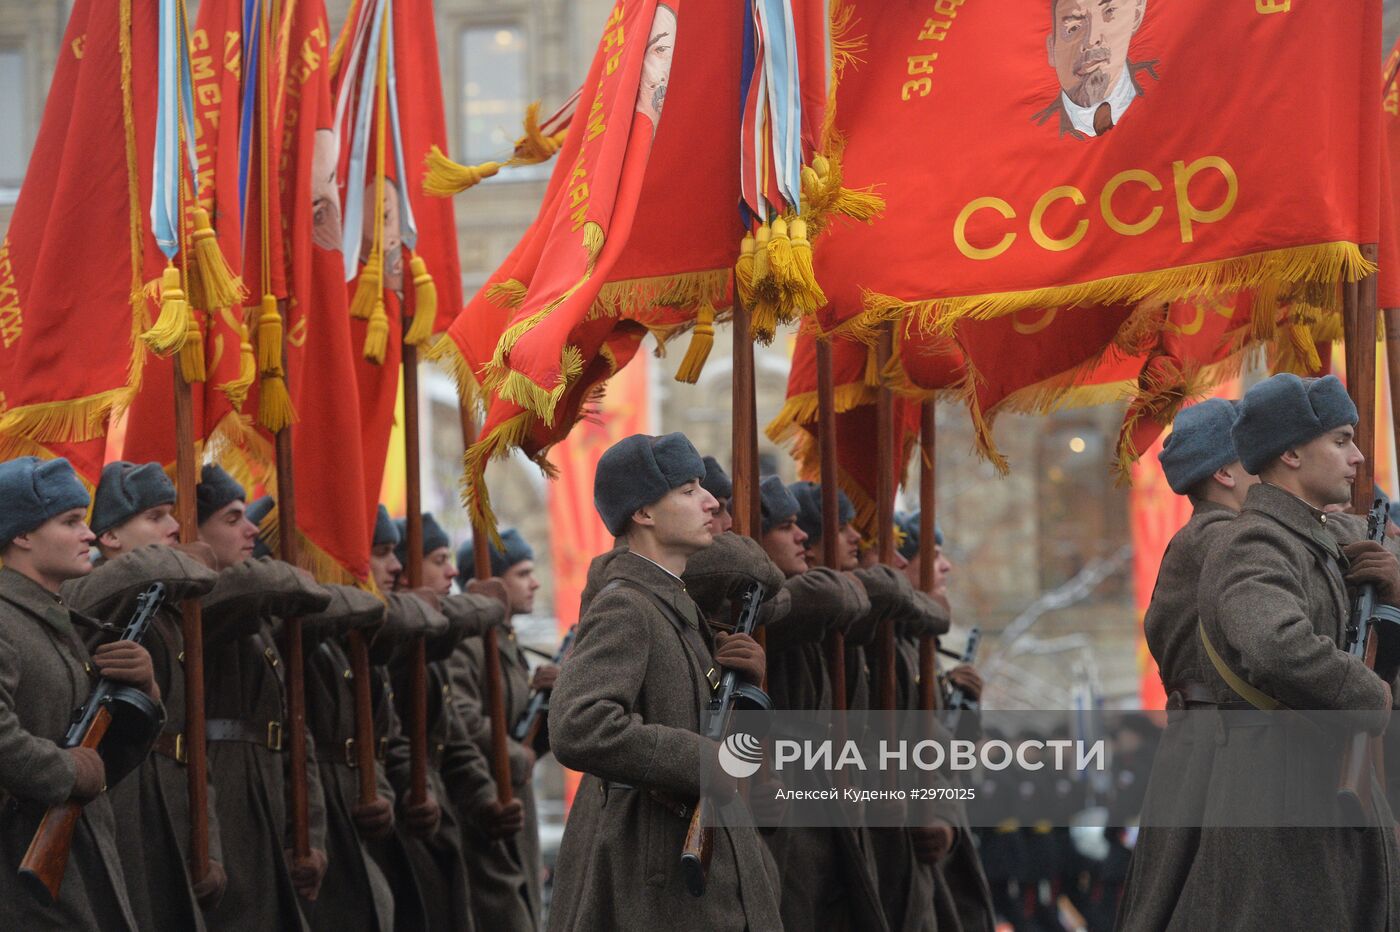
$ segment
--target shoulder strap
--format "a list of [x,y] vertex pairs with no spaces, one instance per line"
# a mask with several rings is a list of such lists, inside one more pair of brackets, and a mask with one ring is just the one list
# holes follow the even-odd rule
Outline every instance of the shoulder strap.
[[711,652],[697,629],[684,621],[666,601],[645,587],[620,578],[612,580],[599,591],[599,596],[607,592],[624,586],[645,596],[675,628],[701,668],[705,670],[705,677],[712,692],[717,686],[720,679],[719,671],[712,661]]
[[1217,672],[1235,692],[1256,708],[1267,711],[1273,711],[1288,708],[1281,703],[1254,687],[1241,678],[1227,665],[1210,640],[1202,622],[1198,621],[1198,632],[1207,655]]

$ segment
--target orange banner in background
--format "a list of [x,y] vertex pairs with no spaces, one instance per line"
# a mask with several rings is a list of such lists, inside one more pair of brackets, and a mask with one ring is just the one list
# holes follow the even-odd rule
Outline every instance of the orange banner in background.
[[[612,549],[613,539],[594,510],[593,483],[599,457],[612,445],[630,434],[651,432],[649,392],[651,361],[643,354],[614,377],[597,415],[581,421],[569,436],[552,449],[550,459],[558,471],[558,480],[550,484],[548,500],[551,558],[553,566],[555,611],[561,636],[579,620],[580,599],[586,583],[588,568],[593,558]],[[578,775],[566,770],[566,805],[571,802],[578,783]]]

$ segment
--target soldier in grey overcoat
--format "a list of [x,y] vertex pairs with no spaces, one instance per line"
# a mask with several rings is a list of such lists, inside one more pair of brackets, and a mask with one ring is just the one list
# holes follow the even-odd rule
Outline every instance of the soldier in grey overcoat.
[[660,928],[717,932],[780,930],[779,889],[756,828],[715,827],[705,895],[692,898],[683,884],[680,855],[691,814],[706,780],[721,803],[733,800],[737,787],[717,769],[717,747],[701,734],[702,715],[721,667],[732,668],[752,684],[763,680],[763,652],[750,636],[734,634],[711,635],[681,579],[689,557],[712,543],[715,499],[698,484],[705,471],[699,454],[682,434],[659,436],[633,435],[617,443],[600,458],[594,483],[595,506],[611,534],[627,539],[628,551],[612,557],[602,587],[583,613],[573,651],[554,688],[551,707],[551,743],[560,764],[584,772],[566,827],[559,854],[549,928],[557,930]]
[[[98,673],[160,699],[148,652],[130,641],[113,641],[89,654],[79,630],[98,623],[81,618],[58,594],[62,583],[91,571],[90,546],[95,538],[84,521],[90,498],[67,460],[24,457],[0,464],[0,656],[0,923],[11,930],[139,931],[127,894],[123,863],[143,855],[117,836],[103,758],[93,749],[60,747],[75,711],[88,699]],[[48,906],[20,883],[19,865],[47,808],[70,800],[85,804],[76,826],[57,903]]]
[[1224,685],[1207,657],[1199,632],[1198,596],[1202,564],[1214,539],[1244,507],[1249,489],[1259,481],[1242,467],[1231,434],[1236,415],[1236,403],[1223,399],[1209,399],[1179,412],[1158,458],[1172,491],[1190,498],[1193,515],[1168,543],[1144,620],[1145,637],[1163,682],[1169,716],[1144,797],[1142,826],[1133,853],[1119,906],[1117,927],[1127,930],[1157,930],[1167,928],[1178,906],[1180,892],[1195,855],[1214,748],[1214,734],[1207,734],[1196,712],[1212,709]]
[[[521,832],[498,838],[469,814],[463,812],[463,832],[474,914],[497,929],[525,932],[539,928],[542,922],[541,885],[542,866],[536,808],[531,777],[538,753],[548,750],[546,731],[542,747],[528,747],[510,735],[507,740],[513,796],[522,803],[524,820]],[[502,549],[490,544],[491,573],[505,588],[507,599],[506,618],[498,639],[506,722],[511,731],[530,703],[532,690],[551,690],[559,669],[554,664],[543,664],[532,673],[511,621],[514,616],[531,614],[539,584],[534,575],[534,552],[515,528],[501,531]],[[488,759],[493,751],[493,734],[487,705],[488,689],[485,677],[484,638],[467,638],[459,645],[448,665],[454,697],[467,721],[478,724],[474,737]],[[465,589],[475,576],[473,545],[470,541],[457,550],[458,581]]]
[[166,724],[152,751],[135,774],[111,790],[119,836],[144,854],[126,863],[127,884],[133,911],[143,930],[203,930],[203,910],[217,903],[227,879],[223,867],[212,779],[208,779],[209,872],[204,878],[192,879],[189,866],[190,824],[188,774],[184,741],[186,698],[181,599],[205,596],[216,583],[212,551],[204,544],[178,545],[179,523],[174,514],[175,487],[158,463],[134,464],[118,460],[105,466],[95,496],[91,523],[100,555],[91,574],[65,582],[62,595],[76,610],[93,617],[129,616],[138,597],[153,580],[165,583],[168,594],[145,639],[166,709]]
[[[1379,735],[1389,723],[1392,685],[1341,647],[1348,611],[1348,586],[1373,582],[1383,603],[1400,603],[1400,567],[1379,545],[1363,541],[1341,548],[1327,529],[1326,507],[1349,501],[1362,456],[1352,440],[1357,411],[1336,377],[1306,380],[1284,373],[1252,386],[1243,400],[1231,435],[1244,468],[1262,480],[1248,492],[1242,513],[1214,534],[1202,568],[1198,599],[1201,643],[1222,681],[1214,698],[1224,708],[1338,710],[1355,731]],[[1226,728],[1217,743],[1204,808],[1206,823],[1169,927],[1227,929],[1324,928],[1375,930],[1400,928],[1400,860],[1390,810],[1381,787],[1372,795],[1372,828],[1290,827],[1296,803],[1334,800],[1342,752],[1350,737],[1336,727],[1301,736],[1297,729],[1250,726],[1253,721]],[[1243,824],[1265,824],[1263,828],[1216,828]]]

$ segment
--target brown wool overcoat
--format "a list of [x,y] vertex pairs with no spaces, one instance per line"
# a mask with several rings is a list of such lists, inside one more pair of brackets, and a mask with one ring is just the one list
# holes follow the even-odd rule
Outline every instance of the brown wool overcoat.
[[[589,579],[597,593],[584,611],[570,660],[562,670],[551,700],[551,743],[560,764],[584,772],[558,856],[550,930],[619,930],[664,928],[681,932],[770,932],[781,928],[778,881],[756,828],[716,828],[705,896],[696,899],[685,890],[679,860],[689,817],[662,800],[692,805],[700,793],[702,764],[714,760],[715,746],[699,733],[702,712],[710,691],[706,677],[713,655],[697,656],[676,626],[651,599],[661,599],[681,623],[708,639],[700,613],[679,579],[639,555],[611,552],[605,570]],[[607,590],[612,580],[627,583]]]

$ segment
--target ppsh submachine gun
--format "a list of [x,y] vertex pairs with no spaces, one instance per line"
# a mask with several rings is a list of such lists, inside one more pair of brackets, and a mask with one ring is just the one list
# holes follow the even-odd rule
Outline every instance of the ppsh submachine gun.
[[[103,760],[108,787],[113,785],[141,764],[161,729],[164,720],[160,704],[139,689],[101,677],[84,703],[76,712],[60,747],[95,749]],[[84,803],[71,799],[47,809],[21,862],[19,872],[20,881],[45,903],[56,903],[66,869],[73,836]],[[164,583],[151,584],[138,598],[134,612],[120,639],[141,644],[167,592]]]
[[[707,706],[702,726],[703,735],[716,743],[724,741],[728,733],[732,713],[737,709],[771,711],[772,701],[761,688],[741,681],[735,671],[726,669]],[[692,814],[681,855],[682,874],[688,891],[695,896],[703,896],[713,845],[713,828],[705,824],[709,807],[714,804],[702,793]],[[753,583],[744,595],[741,610],[734,630],[736,634],[752,635],[756,628],[759,608],[766,594],[766,588],[760,583]]]

